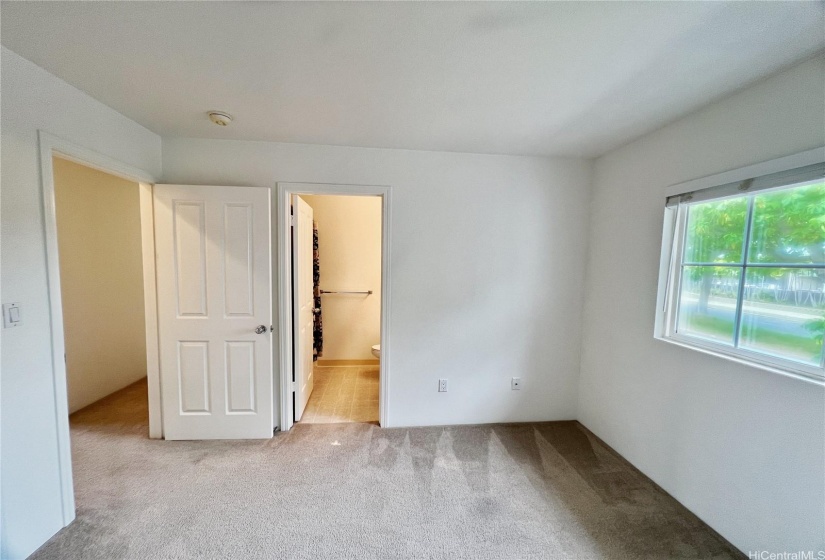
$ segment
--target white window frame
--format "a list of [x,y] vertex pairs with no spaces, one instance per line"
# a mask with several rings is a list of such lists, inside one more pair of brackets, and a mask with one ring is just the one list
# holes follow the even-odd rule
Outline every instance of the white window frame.
[[[679,204],[666,203],[680,196],[707,196],[709,200],[726,196],[726,188],[732,196],[744,181],[758,182],[763,177],[825,162],[825,146],[812,150],[671,186],[665,190],[665,207],[654,335],[656,339],[750,366],[825,386],[825,351],[819,366],[808,365],[739,348],[735,348],[719,343],[678,333],[676,328],[681,263],[684,238],[686,212],[679,212]],[[713,189],[713,196],[708,196],[709,189]]]

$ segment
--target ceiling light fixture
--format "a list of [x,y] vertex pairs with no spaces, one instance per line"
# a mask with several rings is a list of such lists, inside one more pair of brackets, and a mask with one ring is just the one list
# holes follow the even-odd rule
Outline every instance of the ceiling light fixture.
[[227,126],[231,123],[232,119],[231,115],[225,112],[219,111],[209,111],[208,115],[211,121],[217,125],[222,126]]

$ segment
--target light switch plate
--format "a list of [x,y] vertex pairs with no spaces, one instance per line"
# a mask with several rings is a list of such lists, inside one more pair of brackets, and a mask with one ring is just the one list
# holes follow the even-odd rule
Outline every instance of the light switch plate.
[[19,303],[6,303],[2,305],[4,325],[4,328],[8,328],[17,327],[22,325],[22,316]]

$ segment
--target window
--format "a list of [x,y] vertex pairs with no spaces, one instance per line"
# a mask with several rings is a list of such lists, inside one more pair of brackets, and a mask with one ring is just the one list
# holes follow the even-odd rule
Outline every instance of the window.
[[823,340],[825,333],[825,164],[817,163],[784,171],[679,194],[667,199],[657,333],[659,338],[778,371],[817,380],[825,379]]

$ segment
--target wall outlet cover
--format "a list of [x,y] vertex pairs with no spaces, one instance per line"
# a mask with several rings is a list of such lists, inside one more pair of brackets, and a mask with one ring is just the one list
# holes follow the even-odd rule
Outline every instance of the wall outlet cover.
[[446,379],[439,379],[438,391],[441,392],[447,392],[448,390],[448,380]]
[[521,388],[522,382],[520,377],[513,377],[511,381],[511,390],[520,390]]
[[6,303],[2,305],[4,328],[11,328],[20,326],[23,324],[22,320],[22,316],[19,303]]

